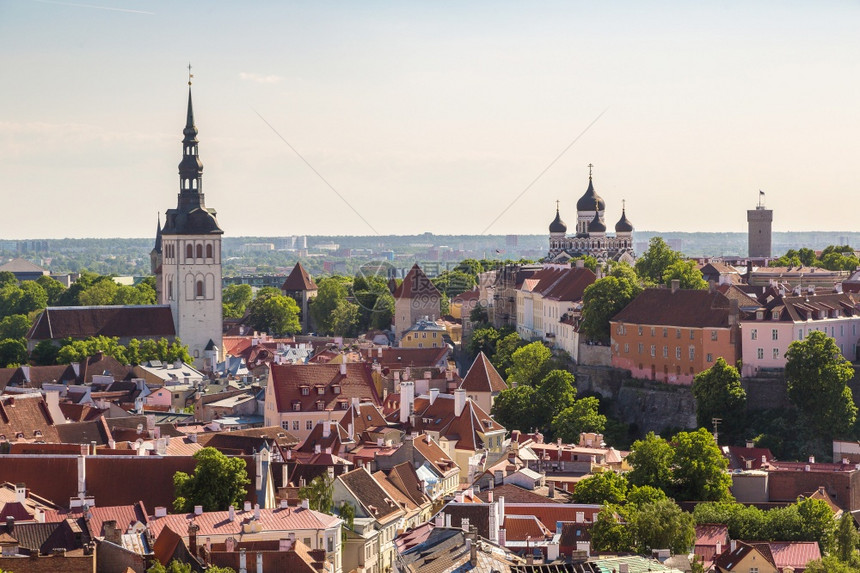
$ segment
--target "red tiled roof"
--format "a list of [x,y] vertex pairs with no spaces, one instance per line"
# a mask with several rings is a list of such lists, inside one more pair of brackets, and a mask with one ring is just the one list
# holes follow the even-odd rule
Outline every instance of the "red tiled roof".
[[415,428],[421,432],[428,431],[439,432],[439,435],[456,441],[456,448],[463,450],[476,450],[482,447],[480,434],[497,431],[504,431],[503,427],[496,422],[473,401],[467,398],[463,410],[459,416],[455,416],[455,403],[454,396],[446,394],[439,394],[433,403],[426,397],[419,397],[415,399],[413,407],[415,414]]
[[500,392],[508,388],[504,380],[483,352],[480,352],[473,362],[462,382],[460,388],[473,392]]
[[529,539],[533,541],[544,539],[553,535],[550,532],[535,516],[527,515],[506,515],[504,522],[504,527],[506,531],[506,539],[510,541],[525,541]]
[[547,299],[572,302],[581,300],[585,289],[596,281],[596,276],[590,269],[573,267],[564,269],[548,268],[538,271],[527,280],[531,292],[537,292]]
[[[89,508],[87,522],[91,535],[96,536],[104,536],[103,524],[107,521],[116,521],[117,527],[124,532],[136,523],[147,524],[147,512],[142,502],[138,502],[130,505],[112,506],[97,506]],[[82,508],[75,508],[70,510],[68,509],[45,511],[45,523],[63,522],[66,518],[76,519],[84,517],[85,513]]]
[[705,290],[696,290],[680,289],[673,293],[671,289],[663,288],[650,288],[645,290],[612,318],[612,322],[622,322],[632,324],[661,325],[698,328],[709,327],[729,327],[730,301],[722,293]]
[[728,526],[724,524],[701,524],[695,526],[695,534],[696,536],[695,545],[715,545],[720,542],[725,547],[729,539],[728,534]]
[[57,432],[45,402],[40,394],[30,395],[26,394],[13,396],[7,395],[0,396],[0,433],[8,442],[25,441],[36,441],[55,442],[59,441]]
[[557,522],[576,522],[576,513],[580,512],[584,514],[585,523],[592,523],[603,506],[588,504],[562,504],[549,502],[545,503],[527,503],[523,504],[509,503],[505,502],[505,515],[521,515],[534,516],[548,529],[554,531]]
[[749,544],[765,552],[765,548],[770,554],[777,568],[781,570],[786,567],[792,567],[796,570],[803,570],[809,562],[821,558],[820,548],[817,542],[813,541],[795,541],[793,542],[777,542],[755,543]]
[[416,263],[407,274],[400,285],[398,285],[392,296],[397,300],[404,298],[410,299],[415,298],[441,298],[440,293],[419,266]]
[[283,284],[280,290],[287,291],[291,291],[295,292],[317,290],[318,288],[313,280],[301,264],[300,262],[297,262],[295,266]]
[[[321,401],[325,410],[346,409],[338,407],[345,402],[349,404],[354,397],[362,401],[369,401],[376,405],[380,403],[372,377],[370,365],[365,363],[348,363],[346,367],[346,375],[340,374],[340,364],[270,365],[270,384],[275,395],[276,405],[279,412],[295,412],[294,404],[300,404],[300,411],[308,412],[318,410],[317,403]],[[307,393],[303,394],[302,388],[307,388]]]
[[174,556],[177,548],[182,542],[182,537],[167,526],[157,536],[153,549],[153,553],[156,560],[160,563],[169,563]]
[[150,306],[103,306],[81,307],[48,307],[39,316],[27,336],[29,340],[61,339],[69,337],[76,338],[85,338],[95,336],[124,337],[132,336],[143,337],[174,337],[176,332],[170,307],[166,305]]
[[413,439],[413,448],[419,452],[421,456],[431,464],[442,476],[454,470],[459,471],[458,467],[452,458],[437,444],[437,442],[425,434],[417,436]]
[[443,365],[448,352],[448,348],[413,348],[388,347],[381,348],[361,350],[362,357],[369,362],[378,362],[382,367],[397,370],[407,367],[418,368],[431,368]]
[[[193,513],[183,514],[169,514],[163,517],[148,516],[149,525],[154,535],[158,536],[164,527],[169,527],[175,531],[186,532],[189,524],[193,522],[200,527],[197,533],[198,537],[209,535],[237,535],[242,533],[243,525],[254,519],[254,510],[246,512],[238,508],[232,522],[227,511],[211,512],[203,512],[200,516]],[[263,531],[282,532],[304,530],[326,529],[335,525],[339,518],[309,509],[292,507],[284,509],[260,509],[259,523]]]
[[364,508],[365,512],[381,522],[385,522],[395,517],[402,515],[402,510],[379,483],[363,468],[358,468],[335,478],[342,482]]

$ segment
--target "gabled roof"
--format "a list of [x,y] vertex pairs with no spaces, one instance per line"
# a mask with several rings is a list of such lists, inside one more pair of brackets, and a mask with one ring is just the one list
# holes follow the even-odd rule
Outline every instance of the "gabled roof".
[[585,289],[596,281],[596,276],[590,269],[573,267],[567,268],[548,267],[536,272],[531,277],[524,280],[522,290],[538,293],[546,299],[572,302],[581,300]]
[[45,402],[40,394],[32,395],[24,394],[14,396],[6,395],[0,396],[0,433],[8,442],[25,441],[59,442],[57,431]]
[[[375,404],[380,403],[372,377],[370,365],[365,363],[350,363],[346,365],[346,375],[340,373],[341,364],[270,365],[270,391],[274,393],[277,408],[279,412],[288,412],[299,411],[306,412],[318,410],[318,402],[322,402],[324,410],[347,410],[340,405],[345,404],[349,405],[353,397]],[[299,410],[294,410],[294,404],[299,404]],[[302,389],[308,389],[305,394]]]
[[721,293],[702,290],[679,289],[674,292],[667,288],[650,288],[645,290],[612,318],[612,322],[622,322],[630,324],[658,325],[699,328],[714,327],[728,327],[731,308],[730,300]]
[[429,436],[425,434],[417,436],[412,440],[413,448],[425,459],[440,476],[442,476],[453,471],[459,471],[455,461]]
[[415,399],[413,409],[415,416],[415,429],[421,432],[427,431],[438,432],[440,436],[456,442],[456,449],[465,450],[479,450],[482,446],[482,440],[479,434],[485,434],[489,432],[504,431],[504,427],[496,422],[473,401],[468,398],[462,411],[459,416],[455,415],[455,401],[454,396],[446,394],[439,394],[431,405],[429,398],[423,396]]
[[116,521],[117,528],[124,532],[137,523],[147,525],[147,511],[142,501],[133,504],[117,506],[98,506],[92,507],[85,513],[82,508],[65,509],[45,512],[45,523],[60,522],[69,519],[85,518],[90,534],[94,537],[104,536],[104,523],[108,521]]
[[480,352],[473,362],[462,382],[459,388],[472,392],[500,392],[508,388],[504,380],[484,353]]
[[319,289],[309,274],[298,261],[295,266],[281,287],[281,290],[286,291],[298,292],[305,291],[314,291]]
[[396,300],[403,298],[411,299],[416,298],[441,298],[440,293],[423,271],[417,264],[415,264],[394,291],[393,296]]
[[738,540],[734,550],[726,550],[715,559],[714,563],[718,570],[727,571],[731,572],[736,570],[735,568],[739,562],[753,552],[757,553],[765,560],[775,567],[776,565],[767,544],[762,544],[762,547],[756,547],[755,544],[749,544]]
[[765,554],[769,554],[773,562],[780,571],[787,567],[791,567],[797,570],[804,569],[809,562],[821,558],[821,553],[818,543],[814,541],[796,541],[792,542],[755,542],[751,544]]
[[71,337],[76,339],[97,336],[120,337],[136,336],[141,337],[173,337],[176,333],[172,313],[168,305],[141,305],[137,306],[92,306],[70,307],[48,307],[38,317],[26,337],[31,340],[56,340]]
[[47,275],[48,271],[26,259],[19,258],[15,258],[0,266],[0,272],[23,273],[39,273]]
[[535,541],[552,537],[552,532],[538,520],[535,516],[523,515],[506,515],[504,521],[504,527],[506,531],[506,539],[510,541],[525,541],[528,539]]
[[[199,516],[193,513],[183,514],[169,514],[163,517],[148,516],[148,522],[154,535],[159,536],[164,528],[168,527],[175,531],[187,532],[189,524],[193,523],[199,526],[198,538],[208,535],[237,535],[241,533],[244,525],[254,519],[254,509],[247,512],[238,507],[235,511],[235,518],[231,522],[228,511],[204,512]],[[309,509],[292,507],[284,509],[260,509],[259,523],[263,532],[283,532],[299,530],[326,529],[334,526],[341,521],[340,518]]]
[[364,359],[370,362],[377,361],[383,368],[400,369],[407,367],[438,367],[444,365],[448,352],[448,347],[434,348],[416,348],[385,347],[372,349],[361,350],[361,354]]
[[358,468],[337,477],[352,494],[359,503],[363,506],[365,513],[374,517],[377,521],[384,522],[401,515],[403,511],[396,501],[392,499],[382,486],[363,468]]

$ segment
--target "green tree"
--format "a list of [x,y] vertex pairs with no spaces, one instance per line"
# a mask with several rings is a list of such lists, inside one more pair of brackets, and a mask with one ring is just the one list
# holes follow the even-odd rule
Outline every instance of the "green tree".
[[512,354],[512,363],[507,372],[509,385],[514,382],[518,385],[529,385],[534,386],[546,376],[550,367],[552,355],[551,351],[538,340],[518,349]]
[[359,320],[359,306],[346,300],[339,301],[329,318],[331,331],[335,336],[355,336]]
[[847,384],[853,377],[854,372],[850,362],[843,357],[834,339],[819,331],[811,331],[805,339],[792,342],[786,354],[785,372],[789,398],[821,436],[828,438],[847,433],[855,422],[857,409],[853,401],[852,391]]
[[574,376],[569,372],[561,370],[553,370],[542,379],[535,395],[535,405],[542,418],[542,425],[545,429],[559,412],[573,406],[577,393]]
[[703,427],[696,431],[679,433],[673,437],[673,479],[679,500],[716,501],[730,498],[731,477],[726,473],[728,462],[710,433]]
[[510,431],[516,429],[525,432],[531,432],[536,428],[537,424],[534,400],[536,390],[533,386],[524,385],[502,390],[493,403],[492,416],[496,421]]
[[387,330],[391,328],[395,307],[395,301],[392,295],[386,291],[378,295],[374,304],[369,327],[377,330]]
[[331,315],[337,306],[339,301],[347,299],[348,291],[343,279],[339,277],[329,277],[321,280],[318,284],[318,291],[317,296],[310,302],[310,313],[317,328],[322,333],[330,334],[332,331],[330,319]]
[[469,320],[473,326],[473,328],[477,325],[484,325],[488,324],[489,319],[487,309],[482,304],[478,304],[469,312]]
[[671,280],[679,280],[679,288],[684,289],[692,289],[703,290],[709,287],[708,283],[704,280],[701,271],[696,267],[696,263],[691,260],[679,260],[669,265],[665,270],[662,277],[662,284],[671,285]]
[[589,504],[606,504],[621,505],[627,501],[628,483],[625,477],[612,471],[602,471],[577,482],[572,496],[574,503]]
[[80,305],[87,306],[92,306],[109,305],[113,303],[119,289],[119,286],[112,278],[104,277],[108,280],[98,280],[81,292],[78,298]]
[[0,288],[4,287],[8,285],[18,285],[18,280],[14,273],[7,271],[2,271],[0,274]]
[[176,512],[189,512],[197,505],[202,506],[204,511],[225,511],[231,505],[238,507],[244,500],[247,494],[246,486],[250,484],[245,461],[237,457],[228,457],[214,448],[206,447],[195,453],[193,457],[198,461],[192,476],[182,472],[176,472],[173,477],[175,496],[173,507]]
[[636,486],[651,486],[668,492],[672,484],[672,473],[673,451],[668,442],[650,431],[644,438],[633,443],[627,460],[633,468],[626,476],[630,484]]
[[638,275],[642,280],[654,285],[662,283],[665,271],[674,263],[679,261],[683,258],[680,253],[673,250],[669,247],[661,237],[657,236],[652,238],[649,242],[649,247],[635,263],[635,269]]
[[40,366],[57,364],[57,359],[60,348],[49,340],[44,340],[36,344],[30,356],[32,363]]
[[475,276],[459,270],[452,270],[450,271],[444,271],[434,278],[431,281],[438,291],[452,298],[464,292],[471,290],[476,284]]
[[355,508],[350,502],[343,501],[338,510],[339,515],[344,522],[342,529],[342,541],[345,542],[347,535],[347,530],[354,530]]
[[860,568],[856,566],[842,561],[836,555],[828,555],[820,559],[809,562],[804,569],[805,573],[856,573]]
[[480,261],[473,259],[464,259],[452,270],[462,272],[471,276],[476,277],[485,270],[484,267]]
[[274,335],[294,334],[300,332],[299,316],[300,310],[294,299],[280,294],[265,293],[261,296],[257,296],[248,306],[248,322],[255,330],[267,332]]
[[799,516],[799,523],[802,528],[802,539],[817,540],[822,550],[829,553],[835,549],[836,533],[837,525],[829,506],[825,501],[818,499],[806,498],[798,501],[796,505]]
[[499,340],[500,332],[491,326],[483,328],[478,328],[473,331],[467,346],[470,356],[474,357],[482,352],[492,360],[496,352],[497,344]]
[[253,292],[251,286],[246,284],[228,285],[222,292],[222,302],[224,309],[224,318],[241,318],[244,314],[247,307],[253,299]]
[[520,348],[528,344],[513,332],[498,339],[495,345],[495,354],[489,358],[491,362],[498,372],[502,373],[506,373],[511,366],[513,361],[513,353]]
[[627,500],[628,504],[639,506],[650,503],[654,503],[667,498],[666,494],[662,490],[649,486],[632,486],[627,494]]
[[746,403],[746,393],[741,384],[740,374],[734,366],[727,364],[723,357],[718,357],[713,366],[695,376],[692,391],[696,401],[696,408],[697,422],[700,427],[709,427],[713,418],[721,418],[725,421],[724,430],[732,429],[732,421],[742,419]]
[[21,339],[14,339],[8,338],[0,341],[0,367],[4,368],[26,364],[28,359],[27,347]]
[[591,529],[591,542],[593,551],[614,552],[627,552],[633,550],[633,540],[627,526],[619,519],[624,510],[616,506],[604,505],[603,509],[598,513]]
[[31,322],[26,315],[20,314],[15,314],[3,318],[0,322],[0,339],[14,338],[16,339],[25,337],[31,326]]
[[333,481],[326,473],[315,478],[305,486],[299,489],[298,498],[308,500],[310,509],[326,513],[330,513],[333,505]]
[[67,364],[81,361],[85,358],[101,352],[116,359],[124,364],[128,364],[124,346],[120,345],[117,337],[96,336],[81,340],[66,339],[60,342],[62,343],[57,355],[57,363],[62,364]]
[[628,526],[632,537],[639,553],[649,553],[655,549],[669,549],[676,554],[686,554],[692,549],[695,538],[695,528],[692,514],[682,511],[671,499],[663,499],[658,501],[628,508]]
[[642,292],[642,288],[637,282],[629,278],[610,276],[596,281],[585,289],[583,296],[583,306],[580,327],[580,332],[590,340],[606,343],[610,340],[610,319],[617,314]]
[[857,547],[860,540],[851,512],[844,512],[838,523],[835,535],[835,555],[841,562],[853,565],[855,568],[860,569],[860,558],[858,558]]
[[585,397],[576,400],[572,405],[560,411],[551,421],[551,428],[555,437],[560,438],[566,443],[578,443],[580,434],[584,432],[591,432],[602,433],[606,426],[607,417],[599,412],[599,400],[595,397]]

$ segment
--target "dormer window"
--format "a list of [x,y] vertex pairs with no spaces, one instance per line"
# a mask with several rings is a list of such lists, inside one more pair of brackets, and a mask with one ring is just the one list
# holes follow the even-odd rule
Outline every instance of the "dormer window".
[[780,316],[780,312],[778,310],[774,310],[772,313],[772,320],[779,320]]
[[34,432],[34,436],[37,437],[42,437],[43,434],[42,433],[40,430],[35,430]]
[[317,386],[316,388],[318,396],[319,395],[323,395],[325,392],[325,387],[323,386]]
[[300,411],[301,409],[301,402],[297,401],[294,401],[292,407],[293,411]]
[[332,386],[332,390],[335,395],[340,394],[341,390],[341,386],[336,384]]
[[349,406],[348,402],[344,401],[342,401],[338,404],[340,404],[340,408],[343,410],[347,410]]
[[764,318],[764,311],[760,311],[762,310],[756,312],[756,320],[763,320]]
[[320,400],[316,402],[317,408],[317,410],[321,411],[325,409],[325,402],[321,400]]
[[305,396],[309,395],[310,390],[308,386],[302,386],[301,389],[301,394]]

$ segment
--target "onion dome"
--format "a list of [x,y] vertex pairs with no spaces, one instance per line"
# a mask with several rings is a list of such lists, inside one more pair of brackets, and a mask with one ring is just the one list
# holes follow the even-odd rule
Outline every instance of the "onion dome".
[[596,211],[593,219],[588,225],[587,229],[589,233],[604,233],[606,230],[606,225],[600,217],[600,212]]
[[605,211],[605,201],[595,192],[591,176],[589,176],[589,184],[585,193],[577,202],[577,211]]
[[549,233],[566,233],[567,227],[565,223],[561,220],[559,211],[557,206],[557,212],[555,218],[552,222],[549,227]]
[[616,233],[633,233],[633,226],[631,222],[627,219],[626,214],[626,209],[623,208],[622,213],[621,219],[616,223],[615,228]]

